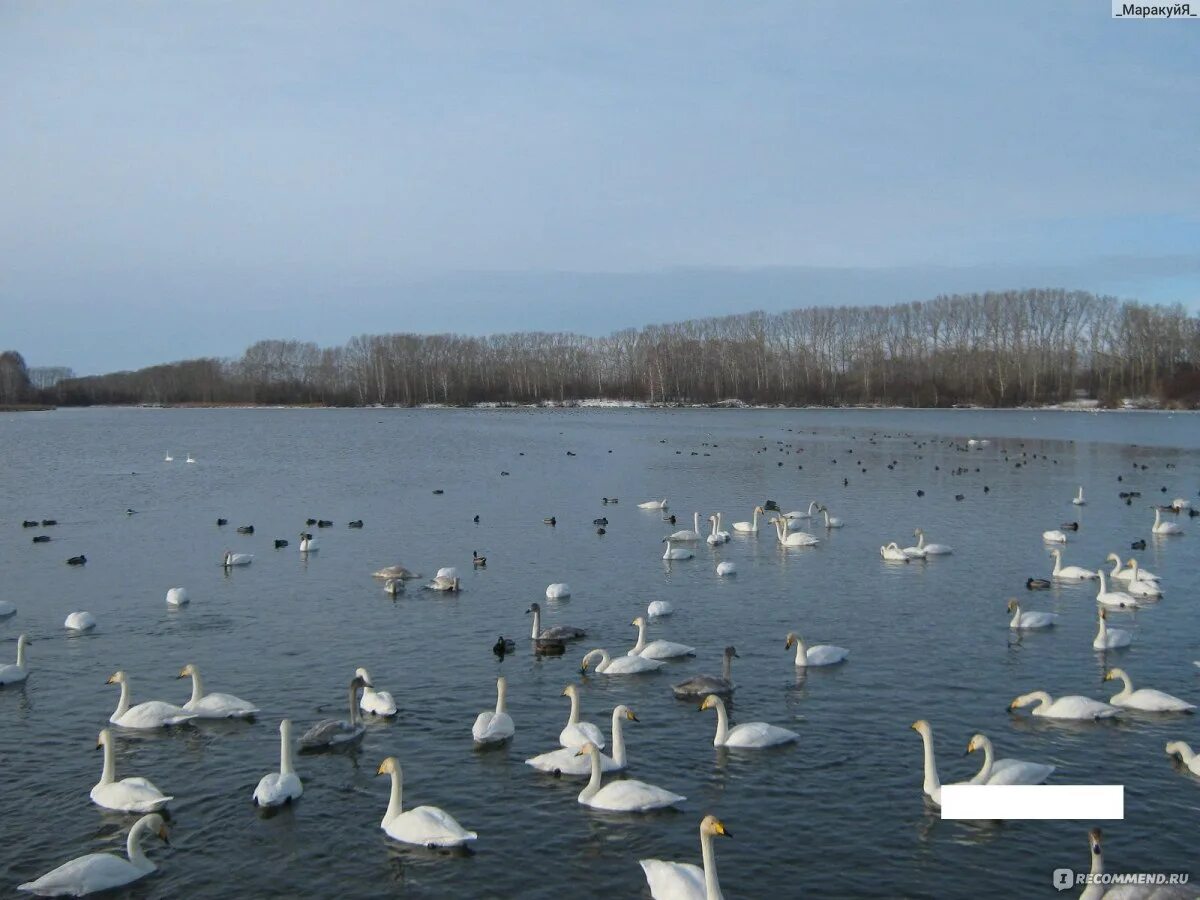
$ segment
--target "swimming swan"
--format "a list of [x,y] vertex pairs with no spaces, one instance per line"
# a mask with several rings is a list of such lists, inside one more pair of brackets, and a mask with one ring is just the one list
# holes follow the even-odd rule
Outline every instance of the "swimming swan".
[[280,771],[266,774],[260,780],[253,794],[253,800],[259,807],[272,807],[282,805],[301,796],[303,792],[303,786],[293,767],[291,742],[292,724],[290,719],[284,718],[280,724]]
[[380,826],[389,837],[401,842],[428,847],[456,847],[477,839],[477,833],[466,830],[451,816],[440,808],[431,806],[419,806],[406,811],[402,811],[402,771],[396,757],[387,757],[381,762],[376,775],[391,774],[391,792],[388,806]]
[[473,742],[480,744],[491,744],[500,743],[514,737],[515,725],[506,708],[507,680],[501,675],[496,681],[497,699],[494,711],[484,711],[479,713],[472,727]]
[[642,812],[669,807],[684,801],[684,797],[656,786],[632,779],[616,780],[602,786],[602,769],[599,749],[593,744],[587,743],[576,751],[578,756],[590,755],[591,778],[577,798],[580,804],[607,811],[630,812]]
[[26,660],[26,646],[32,643],[25,634],[20,634],[17,640],[16,664],[0,664],[0,686],[24,682],[28,676],[28,668]]
[[128,777],[117,781],[115,771],[115,756],[112,733],[107,727],[99,731],[97,749],[104,749],[103,768],[100,780],[91,790],[90,797],[95,804],[104,808],[129,813],[149,813],[162,810],[173,797],[164,795],[152,782],[140,777]]
[[1079,900],[1160,900],[1193,900],[1197,896],[1195,891],[1189,888],[1172,885],[1148,885],[1122,884],[1111,888],[1102,882],[1104,867],[1102,848],[1102,831],[1097,828],[1089,831],[1089,841],[1091,852],[1091,881],[1079,896]]
[[402,565],[395,565],[384,567],[372,573],[375,578],[411,580],[422,578],[422,575],[411,570]]
[[716,568],[716,574],[723,577],[737,574],[736,564],[731,561],[721,561]]
[[1073,498],[1072,503],[1079,506],[1086,505],[1086,502],[1084,498],[1084,490],[1082,486],[1079,486],[1077,494],[1075,498]]
[[1155,520],[1152,529],[1153,533],[1159,535],[1180,535],[1184,533],[1182,527],[1175,523],[1161,521],[1161,510],[1155,507]]
[[765,515],[764,507],[759,506],[755,506],[752,512],[752,521],[734,522],[732,527],[735,532],[756,534],[758,531],[758,519],[760,515]]
[[595,724],[585,721],[580,721],[580,698],[578,686],[574,684],[569,684],[562,690],[561,695],[570,698],[570,711],[567,723],[560,732],[559,739],[561,747],[575,749],[590,741],[602,749],[605,745],[601,730]]
[[1009,627],[1015,630],[1034,630],[1052,627],[1056,624],[1058,614],[1054,613],[1037,611],[1022,612],[1018,602],[1015,598],[1010,598],[1006,610],[1013,615]]
[[563,641],[577,639],[586,636],[586,631],[576,627],[565,625],[556,625],[542,629],[541,624],[541,612],[540,605],[534,601],[526,611],[526,614],[532,614],[533,618],[531,633],[531,640],[559,640]]
[[126,841],[127,859],[109,853],[93,853],[70,860],[35,880],[20,885],[17,889],[43,896],[81,896],[124,886],[140,879],[156,870],[156,866],[144,855],[140,846],[143,834],[155,834],[165,843],[169,844],[167,828],[161,815],[152,813],[142,817],[131,827]]
[[1141,568],[1134,557],[1129,559],[1127,568],[1122,568],[1122,562],[1120,556],[1115,553],[1109,553],[1105,559],[1114,562],[1114,567],[1108,576],[1115,582],[1119,581],[1126,582],[1134,579],[1156,583],[1161,580],[1159,576]]
[[648,501],[637,504],[640,509],[653,509],[664,510],[668,508],[668,502],[665,497],[662,501]]
[[649,602],[647,609],[647,615],[655,618],[659,618],[671,615],[675,609],[670,601],[660,600]]
[[227,693],[206,693],[198,667],[193,664],[187,664],[179,673],[178,678],[192,677],[192,696],[181,708],[195,714],[199,718],[251,718],[260,710],[248,702]]
[[571,595],[571,591],[568,583],[553,583],[548,586],[545,593],[546,599],[550,600],[563,599],[568,599]]
[[1041,784],[1056,770],[1056,766],[1008,758],[998,760],[994,759],[994,749],[991,741],[984,734],[976,734],[971,738],[966,750],[968,754],[982,749],[984,753],[984,762],[980,771],[967,783],[972,784],[1005,785],[1030,785]]
[[[545,772],[561,775],[583,776],[590,773],[591,761],[577,755],[578,748],[584,744],[596,745],[590,741],[585,741],[578,746],[565,747],[525,760],[525,764]],[[639,721],[634,713],[626,705],[619,705],[613,709],[611,724],[612,757],[601,754],[601,764],[604,772],[618,771],[627,767],[626,747],[623,734],[623,724],[624,720]]]
[[896,542],[892,542],[880,548],[880,557],[886,561],[899,562],[908,562],[910,558],[909,554],[904,550],[900,548]]
[[1133,637],[1129,631],[1115,628],[1111,629],[1107,628],[1107,612],[1103,607],[1099,609],[1098,630],[1092,645],[1094,649],[1101,650],[1115,649],[1130,646]]
[[668,536],[668,541],[681,542],[697,542],[701,539],[700,528],[700,516],[699,512],[694,512],[694,526],[692,530],[683,530],[677,531]]
[[694,558],[694,553],[690,548],[673,546],[674,542],[672,538],[666,538],[663,542],[668,544],[667,548],[662,557],[665,560],[682,560]]
[[694,655],[696,648],[678,643],[662,640],[657,640],[647,643],[646,638],[647,625],[644,617],[638,616],[630,623],[639,629],[638,639],[633,648],[626,652],[628,656],[640,656],[652,659],[659,660]]
[[713,745],[718,747],[759,748],[774,746],[798,740],[799,735],[789,730],[763,722],[753,722],[740,724],[730,729],[726,707],[722,699],[715,694],[709,694],[700,706],[700,710],[716,709],[718,721]]
[[1172,741],[1165,745],[1166,754],[1177,758],[1194,774],[1200,775],[1200,754],[1195,753],[1187,743],[1180,741]]
[[793,632],[789,632],[786,638],[785,650],[796,646],[795,667],[810,667],[827,666],[842,663],[848,658],[849,650],[845,648],[833,645],[817,645],[809,648],[800,636]]
[[927,555],[948,555],[953,553],[953,549],[951,545],[935,543],[926,544],[924,530],[917,528],[913,533],[919,538],[917,548],[922,551]]
[[1133,596],[1127,592],[1121,591],[1109,591],[1107,581],[1104,571],[1098,569],[1095,574],[1099,577],[1100,585],[1096,600],[1102,606],[1117,608],[1139,608],[1142,604]]
[[739,655],[733,646],[727,646],[723,652],[722,673],[720,677],[707,674],[700,674],[672,686],[672,691],[677,698],[684,699],[703,698],[710,694],[730,696],[736,688],[731,679],[731,660]]
[[1065,544],[1068,540],[1066,533],[1059,529],[1043,531],[1042,535],[1043,541],[1049,543],[1058,543]]
[[224,553],[222,565],[227,568],[237,566],[242,566],[251,564],[253,560],[253,554],[241,553],[234,553],[228,550]]
[[730,833],[716,816],[707,815],[700,824],[701,846],[703,869],[692,864],[649,859],[639,860],[654,900],[722,900],[723,896],[719,884],[712,841],[714,836],[730,836]]
[[1016,697],[1009,705],[1010,710],[1024,707],[1034,703],[1038,704],[1032,711],[1033,716],[1066,720],[1089,720],[1114,717],[1120,713],[1119,709],[1111,705],[1082,696],[1074,695],[1065,696],[1055,699],[1045,691],[1036,691]]
[[86,631],[90,630],[96,626],[97,622],[95,618],[90,612],[84,611],[77,611],[69,614],[64,622],[64,627],[69,630],[76,631]]
[[358,667],[355,674],[363,680],[364,684],[359,705],[361,711],[378,716],[387,717],[396,715],[397,707],[392,694],[386,691],[377,691],[373,684],[373,680],[365,668]]
[[118,671],[107,679],[106,684],[120,684],[120,696],[118,706],[109,719],[111,723],[133,729],[152,729],[184,723],[197,718],[198,714],[166,702],[153,700],[130,706],[130,690],[128,677],[124,671]]
[[622,656],[612,659],[606,650],[597,648],[584,655],[581,665],[581,673],[586,673],[593,659],[599,659],[595,666],[595,673],[613,676],[638,674],[648,672],[656,671],[666,665],[663,661],[642,656]]
[[1095,571],[1078,566],[1061,566],[1062,552],[1059,548],[1052,548],[1051,553],[1055,560],[1052,576],[1052,580],[1070,582],[1095,579],[1098,575]]
[[820,509],[823,514],[825,527],[828,529],[841,528],[844,524],[843,520],[837,517],[831,517],[826,507],[822,506]]
[[769,524],[775,524],[779,543],[785,547],[799,547],[814,546],[820,543],[819,539],[808,533],[801,531],[795,531],[789,532],[784,519],[776,517],[769,520]]
[[1109,702],[1114,706],[1150,712],[1189,712],[1195,710],[1195,706],[1179,698],[1161,691],[1145,688],[1134,690],[1131,679],[1123,669],[1114,667],[1108,670],[1103,677],[1105,681],[1120,679],[1123,684],[1123,689],[1111,697]]
[[344,746],[360,740],[365,732],[365,726],[360,719],[358,711],[358,690],[372,685],[357,672],[348,689],[349,720],[324,719],[314,724],[298,739],[301,751],[314,751]]

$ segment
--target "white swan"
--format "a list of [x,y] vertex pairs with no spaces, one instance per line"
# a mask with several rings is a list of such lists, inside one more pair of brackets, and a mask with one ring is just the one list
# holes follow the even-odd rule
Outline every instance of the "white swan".
[[952,546],[945,544],[934,543],[926,544],[924,530],[917,528],[913,533],[919,538],[917,546],[917,549],[922,551],[927,555],[949,555],[953,553]]
[[755,506],[752,512],[752,520],[733,523],[732,527],[735,532],[756,534],[758,531],[758,519],[760,515],[765,515],[764,507],[759,506]]
[[649,859],[639,860],[654,900],[722,900],[723,896],[719,884],[712,841],[715,835],[731,835],[721,821],[709,814],[701,821],[700,830],[703,869],[692,864]]
[[561,695],[570,698],[570,711],[567,723],[561,731],[559,737],[560,745],[565,748],[577,749],[585,743],[592,742],[602,749],[605,745],[601,730],[595,724],[585,721],[580,721],[580,698],[578,686],[574,684],[569,684],[562,690]]
[[727,710],[723,700],[715,694],[709,694],[701,704],[700,710],[716,709],[718,721],[713,745],[718,747],[759,748],[774,746],[798,740],[799,735],[789,730],[763,722],[753,722],[740,724],[732,728],[729,727]]
[[237,566],[242,566],[251,564],[253,560],[253,554],[241,553],[234,553],[227,550],[223,557],[222,565],[227,568]]
[[1049,543],[1059,543],[1064,544],[1068,542],[1068,537],[1064,531],[1056,529],[1044,531],[1042,534],[1043,541]]
[[472,727],[473,740],[479,744],[489,744],[500,743],[513,737],[515,733],[515,725],[506,708],[507,680],[502,676],[496,680],[497,699],[495,709],[491,711],[484,711],[479,713]]
[[17,640],[16,664],[0,664],[0,686],[24,682],[28,676],[28,668],[26,660],[26,646],[32,643],[25,634],[20,634]]
[[550,600],[565,599],[571,597],[571,591],[568,583],[553,583],[548,586],[545,593],[546,599]]
[[108,678],[106,684],[120,684],[120,698],[116,709],[110,717],[109,722],[131,729],[152,729],[185,723],[198,717],[196,713],[189,712],[181,707],[162,701],[151,700],[130,707],[130,690],[128,677],[124,671],[118,671]]
[[300,750],[312,751],[330,749],[355,743],[363,737],[366,727],[359,717],[358,690],[372,685],[357,672],[348,687],[349,720],[328,719],[320,720],[308,729],[299,739]]
[[652,509],[663,510],[668,508],[668,500],[665,498],[660,501],[648,501],[637,504],[640,509]]
[[731,561],[721,561],[716,568],[716,574],[723,577],[726,576],[735,575],[737,572],[736,564]]
[[1131,679],[1123,669],[1115,667],[1108,670],[1103,677],[1105,681],[1120,679],[1123,684],[1123,689],[1111,697],[1109,702],[1115,706],[1149,712],[1189,712],[1195,710],[1195,706],[1179,698],[1161,691],[1145,688],[1134,690]]
[[421,574],[413,571],[402,565],[397,564],[379,569],[372,573],[374,578],[412,580],[422,578]]
[[768,523],[776,525],[777,537],[780,544],[786,547],[797,547],[814,546],[820,543],[819,539],[808,533],[801,531],[795,531],[789,532],[784,519],[776,517],[771,519]]
[[[1137,598],[1156,600],[1161,598],[1163,593],[1156,582],[1139,579],[1136,575],[1125,583],[1125,591]],[[1134,570],[1137,571],[1137,565],[1136,560],[1132,560]]]
[[1180,741],[1167,742],[1165,746],[1166,753],[1171,756],[1177,756],[1192,774],[1200,775],[1200,754],[1195,753],[1188,743]]
[[668,536],[668,541],[681,542],[697,542],[701,539],[700,526],[700,516],[699,512],[694,512],[694,526],[692,530],[680,530],[675,532]]
[[657,640],[647,643],[646,638],[647,625],[645,617],[639,616],[632,621],[632,625],[638,628],[638,638],[633,648],[626,652],[628,656],[639,656],[659,660],[694,655],[696,648],[678,643],[662,640]]
[[128,777],[117,781],[115,771],[115,755],[111,730],[106,728],[99,732],[97,749],[104,749],[103,768],[100,780],[91,790],[90,795],[92,802],[101,807],[122,812],[144,814],[161,810],[174,798],[163,794],[156,786],[146,779],[138,777]]
[[[542,771],[559,775],[583,776],[590,773],[590,761],[577,755],[579,747],[592,741],[585,741],[578,746],[563,747],[525,760],[525,764]],[[612,757],[601,754],[601,764],[605,772],[622,770],[628,765],[623,730],[624,720],[638,721],[637,716],[626,705],[619,705],[613,709],[611,721]]]
[[642,812],[669,807],[683,801],[687,798],[654,785],[631,779],[617,780],[602,786],[602,768],[599,749],[593,744],[587,743],[576,751],[577,756],[590,755],[591,778],[577,798],[580,804],[607,811],[630,812]]
[[181,607],[186,605],[191,601],[185,589],[180,587],[176,587],[168,590],[165,599],[166,605],[170,607]]
[[706,537],[706,541],[709,545],[714,546],[728,542],[731,538],[729,532],[720,530],[721,514],[719,513],[707,517],[712,527],[711,533]]
[[1096,599],[1098,604],[1105,607],[1130,609],[1131,608],[1138,608],[1142,605],[1137,599],[1127,592],[1108,589],[1107,579],[1103,570],[1098,570],[1096,574],[1100,581],[1100,585]]
[[451,816],[440,808],[431,806],[419,806],[406,811],[402,810],[402,771],[396,757],[386,757],[377,769],[377,775],[391,774],[391,790],[389,803],[380,827],[393,839],[405,843],[429,847],[456,847],[477,839],[477,833],[466,830]]
[[785,651],[796,645],[795,666],[801,668],[835,665],[843,662],[848,658],[849,650],[835,645],[819,645],[808,647],[800,636],[793,632],[789,632],[786,638]]
[[151,813],[141,818],[131,827],[126,842],[127,858],[105,853],[93,853],[70,860],[35,880],[19,885],[18,889],[42,896],[80,896],[124,886],[140,879],[156,870],[156,866],[145,856],[140,846],[143,834],[155,834],[167,844],[168,831],[161,814]]
[[397,707],[392,694],[386,691],[379,691],[374,687],[372,678],[365,668],[359,667],[356,671],[356,675],[361,678],[364,684],[358,707],[364,712],[374,715],[388,717],[396,715]]
[[792,527],[792,523],[797,523],[795,527],[800,527],[799,521],[813,518],[820,506],[819,501],[811,501],[806,511],[793,511],[783,514],[783,518],[788,521],[789,527]]
[[301,532],[299,536],[299,553],[310,553],[319,551],[319,545],[317,539],[307,532]]
[[586,673],[593,659],[598,658],[599,662],[595,666],[596,673],[613,676],[620,675],[628,675],[656,671],[666,665],[663,661],[642,656],[620,656],[613,660],[605,649],[594,649],[585,655],[581,664],[581,672]]
[[1098,630],[1092,645],[1094,649],[1101,650],[1115,649],[1130,646],[1133,637],[1129,631],[1115,628],[1111,629],[1107,628],[1107,611],[1103,607],[1099,609]]
[[1179,535],[1183,534],[1183,530],[1181,526],[1173,522],[1166,522],[1161,520],[1161,510],[1155,507],[1155,520],[1152,529],[1153,533],[1159,535]]
[[532,614],[533,618],[531,632],[531,640],[556,640],[563,641],[577,639],[586,636],[586,631],[577,627],[565,625],[555,625],[542,629],[541,624],[541,612],[540,605],[535,602],[530,604],[525,614]]
[[461,590],[461,583],[459,577],[436,577],[428,583],[424,585],[424,589],[440,592],[448,592],[455,593]]
[[186,457],[186,463],[193,464],[198,461],[193,457],[191,453],[189,452]]
[[1054,699],[1046,691],[1036,691],[1016,697],[1009,705],[1010,710],[1024,707],[1034,703],[1038,704],[1032,711],[1033,716],[1067,720],[1088,720],[1113,717],[1120,713],[1119,709],[1106,703],[1075,694]]
[[669,601],[661,600],[657,600],[649,603],[647,609],[647,615],[654,618],[661,618],[672,614],[674,610],[673,604]]
[[973,784],[1002,785],[1030,785],[1041,784],[1056,770],[1056,766],[1008,758],[1002,759],[994,759],[994,748],[991,741],[984,734],[975,734],[967,745],[967,754],[980,750],[984,751],[984,762],[979,772],[966,783]]
[[1093,570],[1078,566],[1061,566],[1062,552],[1059,548],[1054,548],[1050,551],[1055,561],[1052,573],[1052,580],[1068,582],[1073,582],[1085,580],[1091,580],[1097,578],[1097,573]]
[[1127,568],[1122,568],[1122,562],[1120,556],[1115,553],[1108,553],[1106,560],[1114,562],[1114,567],[1108,576],[1116,583],[1117,581],[1126,582],[1136,579],[1156,583],[1161,580],[1159,576],[1140,567],[1135,558],[1129,559]]
[[824,517],[824,524],[827,529],[841,528],[844,524],[843,520],[839,518],[830,516],[827,507],[820,507]]
[[228,693],[206,693],[199,670],[194,664],[187,664],[181,670],[177,678],[192,677],[192,696],[181,708],[201,718],[251,718],[260,710],[252,704]]
[[1103,833],[1097,828],[1089,831],[1089,842],[1091,851],[1090,882],[1079,896],[1079,900],[1195,900],[1197,892],[1189,887],[1181,887],[1177,885],[1127,884],[1118,884],[1111,888],[1102,880],[1105,874],[1101,842]]
[[96,627],[97,621],[92,613],[85,611],[77,611],[69,614],[64,621],[64,627],[69,630],[76,631],[86,631]]
[[14,614],[17,612],[16,605],[9,601],[0,601],[0,618],[5,618]]
[[271,807],[278,806],[299,798],[303,792],[303,784],[293,768],[291,738],[291,719],[284,718],[280,724],[280,771],[266,774],[260,779],[253,793],[253,800],[259,807]]
[[1052,627],[1056,624],[1058,614],[1054,613],[1037,611],[1022,612],[1018,602],[1015,598],[1010,598],[1007,607],[1007,611],[1013,614],[1009,627],[1015,630],[1034,630]]
[[690,548],[673,546],[673,538],[666,538],[663,542],[668,544],[667,548],[662,557],[665,560],[684,560],[694,558],[694,553]]
[[1079,485],[1077,494],[1075,498],[1073,498],[1072,503],[1079,506],[1086,505],[1086,502],[1084,498],[1084,488]]
[[1191,509],[1192,504],[1188,499],[1182,498],[1174,498],[1169,505],[1171,509],[1177,512],[1187,511]]
[[883,560],[895,562],[908,562],[910,558],[909,554],[904,550],[900,548],[896,542],[892,542],[880,548],[880,555]]
[[932,728],[927,720],[922,719],[911,724],[910,728],[915,731],[921,736],[923,743],[923,793],[936,805],[941,806],[941,784],[936,765],[933,743]]
[[174,461],[173,455],[168,451],[165,456],[164,459],[165,462],[170,462]]

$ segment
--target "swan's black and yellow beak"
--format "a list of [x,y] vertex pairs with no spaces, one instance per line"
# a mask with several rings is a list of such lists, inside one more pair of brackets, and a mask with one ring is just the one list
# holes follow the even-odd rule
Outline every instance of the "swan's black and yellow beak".
[[731,832],[726,828],[722,822],[718,820],[714,823],[713,829],[715,834],[728,837],[732,837]]
[[635,721],[640,721],[635,713],[631,710],[627,709],[626,717],[630,720]]
[[181,679],[187,677],[189,673],[187,672],[185,667],[185,669],[180,671],[177,676],[177,679]]
[[107,685],[116,683],[115,675],[111,675],[113,676],[109,676],[105,683]]
[[169,831],[165,824],[158,829],[157,836],[168,846],[170,846]]

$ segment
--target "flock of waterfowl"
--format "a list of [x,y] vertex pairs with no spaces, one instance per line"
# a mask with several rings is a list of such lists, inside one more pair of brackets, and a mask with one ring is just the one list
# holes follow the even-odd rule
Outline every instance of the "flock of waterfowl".
[[[639,717],[623,702],[611,711],[610,749],[600,728],[582,717],[580,686],[570,683],[561,690],[571,706],[557,746],[524,761],[531,768],[557,776],[586,778],[577,802],[598,810],[638,813],[675,806],[687,798],[669,789],[630,778],[605,779],[630,767],[623,728]],[[71,860],[18,889],[45,896],[90,894],[135,882],[156,869],[141,847],[144,838],[169,834],[162,814],[173,799],[144,777],[117,777],[112,727],[100,729],[97,746],[104,749],[103,770],[89,797],[104,809],[141,815],[128,831],[126,857],[94,852]],[[359,667],[347,687],[348,717],[319,720],[294,740],[291,719],[281,719],[279,768],[262,776],[249,799],[263,808],[299,800],[305,790],[292,751],[317,751],[355,744],[365,735],[364,715],[390,717],[398,713],[394,696],[376,686],[367,669]],[[1162,580],[1132,559],[1109,553],[1110,571],[1063,564],[1062,549],[1078,527],[1075,522],[1042,533],[1055,561],[1049,579],[1029,578],[1029,589],[1097,580],[1095,649],[1106,651],[1130,646],[1130,632],[1108,625],[1109,614],[1153,605],[1165,595]],[[120,670],[107,679],[121,690],[109,723],[119,729],[145,730],[184,725],[198,719],[253,718],[260,709],[232,694],[207,692],[198,667],[188,663],[177,677],[192,679],[192,698],[180,706],[156,700],[133,703],[129,676]],[[1083,696],[1053,696],[1039,689],[1014,698],[1009,709],[1033,706],[1033,716],[1073,720],[1110,719],[1125,710],[1168,714],[1193,712],[1195,705],[1159,690],[1135,687],[1129,672],[1112,665],[1104,676],[1123,685],[1107,702]],[[675,697],[700,701],[699,709],[715,713],[714,746],[750,750],[796,742],[798,733],[767,722],[731,722],[727,701],[736,689],[730,669],[738,651],[730,645],[723,653],[721,675],[697,674],[670,686]],[[461,847],[479,837],[435,805],[404,808],[402,767],[394,755],[381,760],[376,774],[390,776],[391,794],[379,827],[395,841],[428,847]],[[674,612],[670,601],[656,600],[630,622],[638,634],[628,651],[611,653],[604,647],[589,649],[580,658],[580,672],[608,676],[634,676],[663,669],[666,660],[695,655],[695,647],[650,635],[650,629]],[[719,818],[707,814],[700,823],[701,865],[650,859],[638,860],[654,898],[721,898],[712,839],[730,834]],[[845,523],[818,500],[786,514],[770,500],[753,507],[749,520],[731,523],[733,533],[759,535],[761,520],[783,549],[820,545],[819,530],[842,528]],[[968,784],[1042,784],[1055,773],[1056,765],[997,757],[991,739],[976,733],[967,744],[967,753],[982,753],[982,766]],[[731,540],[719,512],[702,519],[696,511],[691,526],[663,536],[665,561],[692,560],[700,543],[718,546]],[[470,729],[474,744],[499,745],[513,738],[517,726],[507,709],[508,680],[496,679],[496,707],[479,713]],[[559,654],[587,635],[584,629],[561,623],[545,624],[540,603],[529,603],[531,645],[536,653]],[[798,670],[846,663],[850,650],[836,645],[810,645],[792,631],[785,642]],[[903,564],[954,553],[951,545],[926,542],[924,531],[916,528],[911,547],[892,540],[879,548],[882,561]],[[924,794],[935,805],[941,801],[932,726],[923,718],[912,725],[924,741]],[[1009,628],[1017,632],[1055,628],[1058,613],[1024,609],[1016,598],[1008,600]],[[22,684],[30,675],[25,634],[16,641],[16,664],[0,665],[0,686]],[[422,575],[398,563],[372,573],[394,597]],[[1182,535],[1181,526],[1162,519],[1162,512],[1190,513],[1190,502],[1178,497],[1168,507],[1155,507],[1154,536]],[[436,592],[459,592],[463,585],[455,567],[443,567],[423,587]],[[1170,741],[1165,750],[1200,775],[1200,758],[1185,741]],[[63,625],[83,632],[97,625],[92,613],[76,610]],[[253,554],[225,551],[220,564],[227,569],[251,565]],[[637,504],[674,525],[667,498]],[[1089,833],[1093,874],[1103,869],[1099,831]],[[571,597],[568,583],[549,584],[544,595],[550,601]],[[189,602],[186,589],[169,589],[166,604],[179,608]],[[302,531],[298,550],[315,554],[319,544],[310,532]],[[493,649],[499,657],[515,650],[516,642],[501,636]],[[736,564],[724,559],[714,568],[718,577],[736,576]],[[14,605],[0,600],[0,618],[16,613]],[[487,558],[472,552],[473,568],[485,568]],[[1082,486],[1071,503],[1085,505]],[[331,526],[329,520],[309,520],[308,525]],[[609,519],[595,521],[602,535]],[[253,534],[253,526],[241,526],[240,533]],[[989,442],[971,441],[973,449]]]

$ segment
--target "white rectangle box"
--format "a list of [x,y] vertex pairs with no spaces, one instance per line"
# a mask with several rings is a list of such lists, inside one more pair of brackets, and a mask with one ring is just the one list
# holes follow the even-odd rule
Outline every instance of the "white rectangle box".
[[941,818],[946,819],[996,820],[1020,819],[1107,820],[1124,818],[1124,785],[942,785],[941,796]]

